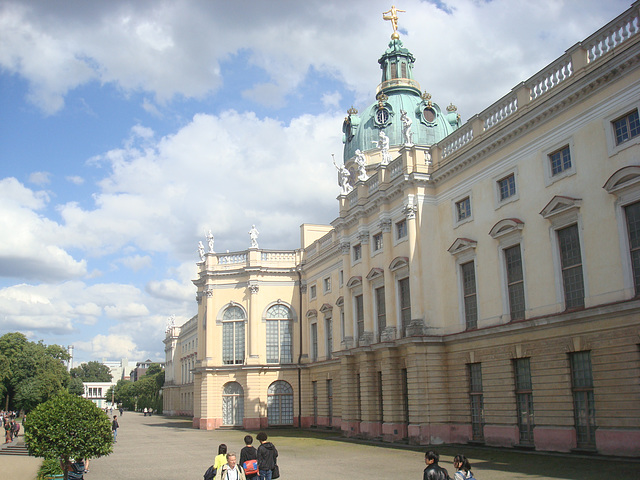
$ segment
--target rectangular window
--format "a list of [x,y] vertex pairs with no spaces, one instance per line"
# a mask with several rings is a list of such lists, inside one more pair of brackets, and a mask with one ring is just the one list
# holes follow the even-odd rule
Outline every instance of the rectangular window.
[[385,293],[385,287],[380,287],[375,289],[376,314],[377,318],[377,325],[378,337],[383,332],[386,327],[386,316]]
[[584,307],[584,288],[582,264],[578,228],[576,224],[557,231],[560,250],[560,258],[565,300],[565,305],[567,309]]
[[405,368],[401,369],[402,389],[402,394],[403,414],[405,424],[410,424],[409,409],[409,400],[408,377],[408,370]]
[[632,272],[636,295],[640,295],[640,202],[639,202],[626,206],[625,209],[631,261]]
[[360,421],[361,419],[362,406],[361,387],[361,382],[360,375],[359,372],[356,376],[356,387],[357,405],[356,420]]
[[311,326],[311,357],[312,361],[317,361],[318,357],[318,340],[317,323],[312,323]]
[[484,440],[483,431],[484,421],[482,378],[481,363],[474,363],[472,364],[468,364],[470,401],[471,411],[472,436],[473,440],[480,441]]
[[617,145],[621,144],[640,134],[640,121],[637,108],[636,110],[613,122],[614,131]]
[[326,293],[331,291],[331,279],[332,278],[328,277],[323,280],[323,292]]
[[332,425],[333,411],[333,396],[332,379],[326,379],[327,397],[327,407],[328,423],[330,427]]
[[516,194],[516,190],[515,175],[511,174],[503,179],[497,181],[499,193],[500,202]]
[[364,334],[364,312],[363,299],[363,295],[357,295],[354,297],[355,303],[355,309],[357,325],[357,329],[358,339],[362,338]]
[[464,316],[465,316],[466,329],[472,329],[477,328],[477,295],[474,260],[472,261],[461,265],[461,269],[463,290]]
[[353,246],[353,260],[354,262],[360,260],[362,257],[362,248],[360,244]]
[[404,337],[406,334],[406,330],[409,325],[411,321],[411,310],[410,287],[409,278],[405,278],[398,281],[400,306],[400,310],[402,330],[402,336]]
[[237,322],[235,321],[227,321],[223,323],[223,344],[222,355],[224,364],[242,364],[244,360],[245,335],[244,334],[244,321]]
[[511,320],[518,320],[524,318],[525,308],[524,283],[522,262],[520,245],[516,245],[504,250],[506,270],[509,304]]
[[379,421],[382,422],[384,421],[384,410],[383,383],[383,379],[382,372],[378,370],[377,375],[378,391],[379,413]]
[[315,299],[317,296],[317,290],[316,285],[312,285],[309,287],[309,291],[310,299]]
[[318,396],[317,381],[312,381],[312,385],[313,407],[313,425],[317,426],[318,424]]
[[407,232],[407,225],[406,220],[401,220],[403,221],[398,222],[395,224],[396,230],[396,239],[401,239],[406,237],[408,233]]
[[344,283],[344,274],[343,270],[340,270],[339,273],[339,286],[342,287]]
[[326,358],[328,359],[332,358],[333,343],[332,326],[332,319],[328,317],[325,321],[325,326],[326,348]]
[[534,440],[533,434],[534,426],[534,416],[531,375],[530,368],[530,358],[514,359],[515,388],[519,434],[519,440],[521,445],[534,445]]
[[574,417],[577,441],[578,448],[595,448],[595,431],[596,427],[595,418],[595,408],[593,390],[593,381],[590,351],[570,353],[571,372],[572,378],[572,388],[574,404]]
[[344,310],[341,306],[340,311],[340,320],[341,336],[341,340],[344,340],[345,334],[345,319]]
[[554,152],[549,155],[549,159],[551,166],[551,171],[552,177],[570,169],[571,169],[572,165],[569,146],[567,145],[561,149]]
[[293,324],[291,320],[266,320],[266,347],[267,363],[292,363],[292,350]]
[[457,221],[461,221],[467,218],[471,217],[471,210],[470,197],[466,197],[456,203],[456,209]]
[[378,233],[373,236],[373,249],[374,251],[378,251],[382,249],[383,247],[383,238],[382,233]]

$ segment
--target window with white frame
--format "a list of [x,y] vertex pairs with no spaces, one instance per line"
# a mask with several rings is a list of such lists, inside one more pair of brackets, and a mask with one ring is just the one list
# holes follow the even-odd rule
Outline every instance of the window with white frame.
[[497,181],[499,198],[501,202],[511,197],[515,196],[516,192],[516,183],[514,174],[511,174]]
[[375,298],[376,312],[377,327],[378,337],[385,330],[386,326],[386,316],[385,293],[385,288],[386,287],[382,286],[374,289],[374,294]]
[[558,241],[562,274],[562,279],[564,290],[565,307],[568,309],[584,307],[584,284],[581,253],[578,226],[575,224],[557,230]]
[[330,277],[325,277],[323,280],[323,293],[325,293],[325,294],[331,291],[331,277],[329,276]]
[[549,154],[548,157],[550,165],[550,170],[551,176],[556,176],[561,174],[572,169],[571,151],[570,150],[569,145],[565,145],[564,147]]
[[407,223],[406,219],[403,219],[395,224],[396,237],[396,241],[404,238],[408,235]]
[[317,322],[315,322],[310,325],[311,345],[311,361],[318,361],[318,337]]
[[410,282],[408,277],[398,280],[398,289],[400,312],[401,322],[403,334],[404,337],[405,332],[411,321],[411,310],[410,287]]
[[345,271],[341,270],[339,272],[339,287],[342,287],[344,283],[344,272]]
[[520,244],[516,244],[503,250],[505,265],[510,316],[511,320],[516,320],[523,319],[525,315],[525,305],[524,280],[522,260]]
[[464,315],[466,328],[467,330],[477,328],[478,313],[477,310],[477,291],[475,269],[475,261],[470,261],[460,265],[462,282],[463,293]]
[[310,299],[315,299],[317,296],[317,288],[315,284],[314,284],[309,287],[309,295]]
[[627,231],[629,242],[629,250],[631,261],[631,267],[632,275],[636,296],[640,294],[640,201],[631,204],[624,207]]
[[222,319],[223,332],[222,341],[222,358],[224,364],[243,364],[245,353],[245,323],[246,317],[243,309],[237,306],[230,306],[224,311]]
[[326,358],[328,359],[332,358],[333,344],[333,329],[332,318],[329,316],[325,318],[325,334],[326,346],[325,344],[326,352]]
[[266,325],[266,359],[267,363],[292,363],[293,316],[290,308],[285,305],[277,304],[272,306],[267,310],[265,319]]
[[353,262],[357,262],[361,260],[362,256],[362,248],[361,244],[357,244],[352,247],[352,256]]
[[382,233],[378,233],[373,235],[372,242],[373,251],[376,252],[381,251],[383,248],[383,237]]
[[358,339],[362,338],[364,334],[365,330],[364,317],[364,310],[363,295],[359,294],[354,296],[354,304],[356,320],[357,330]]
[[453,201],[454,219],[454,226],[462,224],[472,220],[472,215],[471,196],[467,194]]
[[640,120],[638,110],[636,109],[615,120],[612,123],[614,130],[616,145],[619,145],[626,142],[640,134]]

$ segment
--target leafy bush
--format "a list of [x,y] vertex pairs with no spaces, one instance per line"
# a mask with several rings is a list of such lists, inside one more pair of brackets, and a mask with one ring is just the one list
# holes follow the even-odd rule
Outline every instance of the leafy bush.
[[42,480],[47,476],[59,475],[63,474],[60,464],[58,459],[48,458],[44,460],[39,469],[37,479]]

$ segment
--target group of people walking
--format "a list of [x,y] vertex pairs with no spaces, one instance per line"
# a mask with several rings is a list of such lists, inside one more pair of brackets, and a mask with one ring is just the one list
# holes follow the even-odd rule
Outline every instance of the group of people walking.
[[13,441],[14,438],[18,437],[20,429],[20,423],[16,420],[16,416],[15,412],[3,412],[0,416],[0,421],[2,421],[5,432],[5,443],[9,443]]
[[220,444],[218,448],[218,454],[215,458],[214,463],[204,474],[204,480],[274,480],[279,478],[279,469],[277,463],[278,452],[275,446],[267,440],[268,436],[265,432],[261,432],[255,437],[260,443],[258,448],[253,447],[253,438],[250,434],[244,437],[245,446],[241,449],[239,460],[236,453],[228,451],[227,444]]
[[423,480],[476,480],[475,479],[471,470],[471,466],[469,461],[464,455],[459,454],[454,457],[453,464],[456,470],[453,479],[450,477],[446,469],[438,465],[439,459],[439,455],[436,451],[430,450],[425,453],[425,462],[427,466],[424,471]]

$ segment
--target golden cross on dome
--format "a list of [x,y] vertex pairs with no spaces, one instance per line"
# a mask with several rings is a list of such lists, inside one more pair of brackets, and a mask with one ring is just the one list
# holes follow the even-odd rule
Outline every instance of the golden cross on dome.
[[393,5],[389,11],[383,12],[383,19],[387,21],[391,21],[393,30],[392,39],[399,39],[399,34],[397,33],[398,27],[398,17],[397,13],[400,12],[406,13],[406,11],[398,9]]

